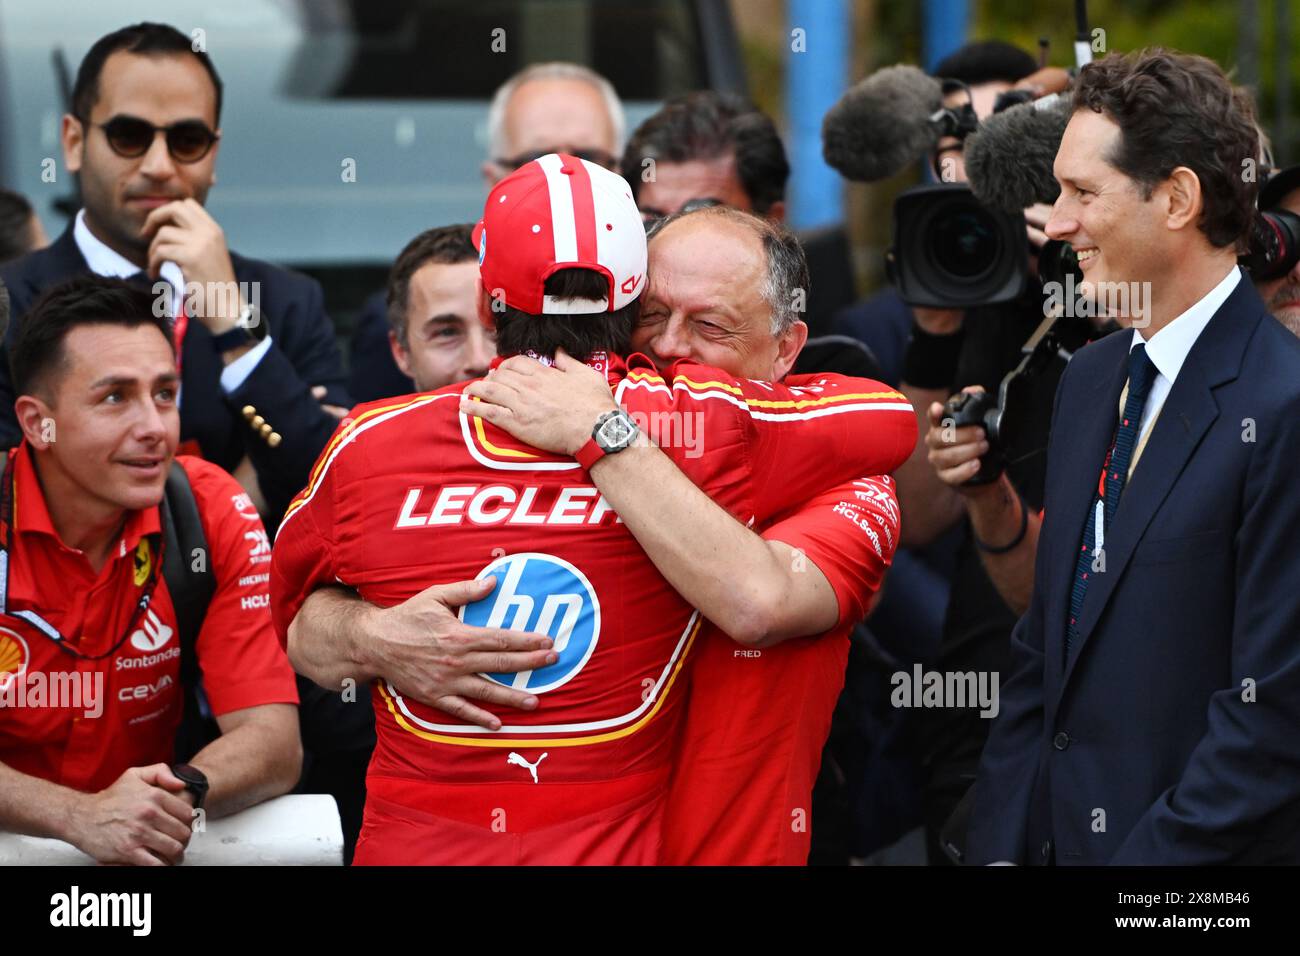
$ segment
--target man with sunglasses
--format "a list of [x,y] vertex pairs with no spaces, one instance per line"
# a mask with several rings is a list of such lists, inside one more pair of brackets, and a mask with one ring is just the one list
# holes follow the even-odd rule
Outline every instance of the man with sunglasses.
[[[174,458],[179,435],[178,380],[170,320],[153,314],[151,294],[119,280],[82,275],[48,289],[19,324],[11,355],[23,442],[0,461],[0,829],[69,841],[101,863],[154,865],[181,862],[197,807],[216,817],[289,791],[302,768],[294,676],[271,631],[268,593],[269,549],[264,528],[242,488],[222,470],[195,457]],[[182,711],[180,608],[186,597],[169,589],[166,522],[159,507],[173,471],[184,474],[206,539],[206,554],[181,556],[190,571],[201,558],[212,573],[215,588],[194,642],[207,697],[222,734],[183,764],[175,764],[174,744]],[[8,318],[0,295],[0,322]]]
[[[24,314],[42,290],[69,276],[87,272],[130,279],[153,289],[159,313],[173,317],[182,379],[180,405],[182,446],[231,471],[249,459],[269,516],[276,520],[294,493],[306,482],[309,468],[338,421],[325,405],[349,406],[339,356],[319,285],[311,279],[230,252],[221,227],[204,208],[220,146],[221,82],[207,53],[192,49],[190,38],[169,26],[141,22],[97,40],[81,63],[72,93],[71,112],[63,117],[62,140],[67,169],[78,176],[84,208],[52,246],[6,265],[0,276],[9,287],[15,317]],[[21,438],[13,412],[14,390],[0,362],[0,444],[13,447]]]

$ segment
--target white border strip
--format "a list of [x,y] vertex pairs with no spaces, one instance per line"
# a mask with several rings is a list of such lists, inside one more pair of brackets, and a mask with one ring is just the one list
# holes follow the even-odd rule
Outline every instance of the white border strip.
[[385,681],[388,692],[405,717],[424,729],[444,733],[460,734],[469,738],[470,734],[488,736],[525,734],[529,735],[582,732],[608,729],[632,722],[644,714],[657,700],[668,678],[680,657],[687,641],[700,615],[699,610],[694,610],[669,660],[661,672],[652,692],[645,697],[640,706],[630,713],[617,717],[581,723],[549,725],[504,725],[497,731],[491,732],[472,724],[437,724],[422,720],[411,713],[404,700],[391,682]]
[[436,400],[448,398],[460,398],[462,393],[436,394],[418,398],[403,407],[397,408],[368,421],[352,430],[343,441],[339,442],[324,464],[313,488],[308,496],[301,503],[281,521],[277,534],[282,530],[295,515],[313,499],[316,493],[324,483],[327,472],[343,449],[362,433],[374,426],[385,422],[404,413],[421,408]]
[[576,222],[572,186],[573,177],[560,172],[563,162],[557,154],[549,154],[536,160],[544,173],[549,193],[552,229],[554,241],[554,259],[555,263],[573,262],[577,260]]

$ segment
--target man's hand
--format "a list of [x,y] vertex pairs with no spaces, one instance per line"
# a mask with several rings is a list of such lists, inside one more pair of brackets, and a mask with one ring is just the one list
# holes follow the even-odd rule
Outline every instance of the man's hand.
[[156,278],[164,261],[174,261],[180,268],[187,283],[201,283],[204,289],[202,314],[191,315],[217,335],[234,328],[245,304],[238,295],[214,295],[214,283],[224,283],[227,289],[236,288],[233,266],[223,231],[202,205],[192,198],[168,203],[153,210],[146,219],[142,231],[144,236],[151,238],[148,254],[147,273]]
[[573,455],[589,440],[598,417],[617,408],[605,375],[557,349],[554,367],[548,367],[530,358],[519,356],[509,358],[483,379],[466,387],[460,406],[462,413],[481,417],[535,448],[554,453]]
[[[979,458],[990,450],[983,426],[975,425],[952,427],[944,423],[944,404],[934,402],[928,408],[930,427],[924,440],[928,450],[928,461],[942,481],[965,495],[976,493],[983,489],[963,484],[978,473],[980,466]],[[981,386],[971,386],[962,390],[968,393],[983,392]]]
[[1034,73],[1017,82],[1013,88],[1027,90],[1037,98],[1053,93],[1063,92],[1068,89],[1071,83],[1071,78],[1068,71],[1060,67],[1049,67],[1041,68]]
[[321,405],[324,410],[337,419],[341,420],[347,417],[349,410],[344,407],[330,404],[324,400],[327,396],[327,388],[322,385],[311,386],[311,394]]
[[127,769],[112,785],[97,793],[79,795],[70,824],[70,842],[101,863],[157,866],[180,864],[191,835],[192,806],[184,792],[185,786],[164,763]]
[[1039,203],[1025,208],[1024,213],[1029,241],[1036,251],[1040,251],[1048,238],[1044,230],[1045,226],[1050,219],[1053,207],[1049,204]]
[[410,697],[472,723],[493,730],[501,729],[501,721],[494,715],[474,705],[467,698],[530,711],[538,706],[537,696],[485,680],[480,673],[512,673],[540,668],[558,660],[551,639],[545,635],[467,625],[458,619],[452,609],[485,598],[495,586],[495,577],[430,587],[402,603],[365,615],[363,646],[367,664]]

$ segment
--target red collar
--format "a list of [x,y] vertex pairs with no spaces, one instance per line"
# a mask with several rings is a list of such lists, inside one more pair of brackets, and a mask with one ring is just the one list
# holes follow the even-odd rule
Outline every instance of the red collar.
[[[49,535],[65,547],[52,523],[32,456],[34,452],[25,439],[20,446],[9,453],[13,468],[14,493],[13,504],[13,520],[16,533],[34,532]],[[110,553],[111,559],[134,551],[143,536],[162,534],[158,506],[146,509],[128,512],[119,546]]]

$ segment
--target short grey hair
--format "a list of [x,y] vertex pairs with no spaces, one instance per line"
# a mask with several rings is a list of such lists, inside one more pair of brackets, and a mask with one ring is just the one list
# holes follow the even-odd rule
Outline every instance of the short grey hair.
[[765,254],[764,276],[759,289],[760,297],[771,309],[771,329],[773,337],[779,337],[789,330],[805,310],[810,281],[808,263],[800,242],[793,232],[766,218],[728,206],[716,205],[676,213],[658,221],[648,234],[647,241],[651,241],[672,224],[689,217],[704,216],[726,219],[750,229],[760,240]]
[[620,153],[623,146],[626,124],[623,107],[612,85],[603,76],[583,65],[559,61],[533,64],[515,74],[495,91],[489,107],[488,126],[489,160],[503,157],[507,149],[505,126],[506,105],[516,89],[530,81],[546,79],[567,79],[587,82],[598,90],[604,101],[614,134],[614,154]]

